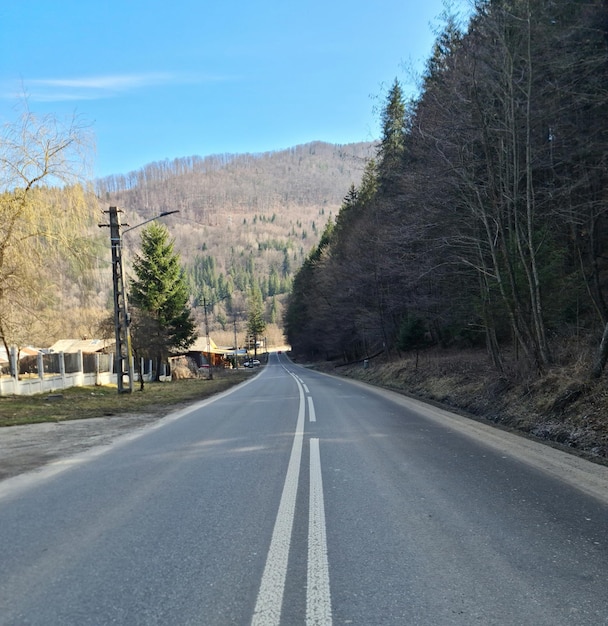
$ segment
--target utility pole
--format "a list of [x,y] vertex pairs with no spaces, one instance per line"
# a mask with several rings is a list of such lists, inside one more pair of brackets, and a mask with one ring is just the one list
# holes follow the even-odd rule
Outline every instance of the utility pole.
[[[115,367],[118,393],[132,393],[134,385],[132,348],[129,328],[130,320],[128,312],[126,284],[122,251],[122,241],[120,217],[121,210],[116,207],[110,206],[108,211],[103,212],[109,215],[110,224],[99,224],[99,227],[109,227],[112,256],[113,286],[114,302],[115,352]],[[161,217],[179,212],[180,211],[165,211],[135,226],[124,229],[123,234]],[[124,379],[126,375],[128,381],[126,388]],[[129,226],[127,223],[121,226]]]
[[[120,211],[115,207],[109,207],[109,219],[112,260],[114,300],[114,321],[116,346],[115,347],[115,369],[117,377],[118,393],[133,393],[133,369],[131,343],[130,337],[126,287],[122,249],[122,240],[120,230]],[[125,387],[124,376],[127,376],[127,386]]]
[[[208,378],[213,380],[213,374],[212,370],[213,366],[213,356],[211,350],[211,343],[209,327],[208,312],[208,307],[212,307],[219,302],[226,299],[229,295],[226,295],[209,303],[207,301],[204,295],[202,297],[203,301],[204,319],[206,339],[207,355],[209,363],[209,374]],[[235,328],[235,338],[236,336],[236,326]]]
[[209,368],[209,372],[208,379],[211,380],[213,379],[212,366],[212,361],[211,350],[209,329],[207,309],[207,305],[205,296],[203,296],[204,319],[206,336],[207,350],[207,355]]
[[236,314],[235,312],[234,327],[234,365],[235,369],[238,369],[238,356],[237,335],[237,329]]

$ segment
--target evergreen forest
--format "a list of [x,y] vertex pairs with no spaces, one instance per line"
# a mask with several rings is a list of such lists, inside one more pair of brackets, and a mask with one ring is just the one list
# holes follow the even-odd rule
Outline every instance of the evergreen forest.
[[418,96],[408,100],[398,79],[388,89],[381,113],[382,136],[359,184],[347,189],[337,218],[328,221],[320,239],[296,275],[286,315],[287,336],[295,352],[308,358],[350,362],[380,354],[396,356],[426,350],[483,349],[498,376],[532,378],[563,362],[584,361],[589,377],[602,374],[608,347],[608,5],[598,0],[492,0],[477,3],[466,26],[453,16],[446,19],[424,71]]

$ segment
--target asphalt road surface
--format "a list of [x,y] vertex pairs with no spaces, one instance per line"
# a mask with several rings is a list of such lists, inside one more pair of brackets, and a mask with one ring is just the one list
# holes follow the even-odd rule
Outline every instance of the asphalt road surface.
[[291,364],[283,355],[273,355],[259,375],[235,389],[170,416],[113,444],[50,464],[41,470],[0,482],[0,624],[52,626],[121,625],[397,625],[608,625],[608,470],[547,447],[385,391],[316,373]]

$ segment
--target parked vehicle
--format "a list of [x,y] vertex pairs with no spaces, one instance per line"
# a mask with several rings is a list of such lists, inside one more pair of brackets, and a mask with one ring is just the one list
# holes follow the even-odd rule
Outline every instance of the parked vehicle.
[[257,359],[253,359],[246,361],[242,364],[246,367],[252,367],[250,368],[256,367],[261,365],[261,362]]

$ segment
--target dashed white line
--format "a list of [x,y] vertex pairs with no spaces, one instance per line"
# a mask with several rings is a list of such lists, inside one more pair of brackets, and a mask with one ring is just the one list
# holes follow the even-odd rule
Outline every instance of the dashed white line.
[[331,602],[325,517],[319,443],[318,438],[310,438],[310,486],[309,511],[308,558],[306,626],[331,626],[332,622]]
[[308,399],[309,419],[310,422],[316,422],[316,415],[313,400],[309,395]]

